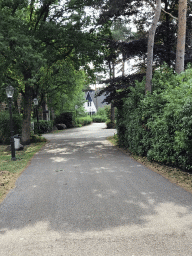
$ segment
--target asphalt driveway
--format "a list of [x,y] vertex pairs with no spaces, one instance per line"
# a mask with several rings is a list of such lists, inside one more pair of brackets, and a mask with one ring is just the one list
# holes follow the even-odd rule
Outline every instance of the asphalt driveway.
[[0,255],[5,256],[55,255],[90,256],[105,256],[143,255],[148,256],[161,255],[192,255],[192,195],[169,181],[138,163],[111,145],[105,138],[114,134],[116,130],[107,130],[104,124],[93,124],[86,127],[72,129],[56,134],[48,134],[44,136],[50,141],[33,159],[31,163],[19,178],[14,188],[0,206]]

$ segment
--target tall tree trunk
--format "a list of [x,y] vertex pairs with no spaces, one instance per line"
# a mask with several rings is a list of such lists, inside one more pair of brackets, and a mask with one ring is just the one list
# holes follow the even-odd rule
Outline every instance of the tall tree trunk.
[[176,58],[176,62],[175,71],[178,73],[180,73],[184,71],[184,61],[185,49],[186,31],[186,23],[187,5],[187,0],[179,0],[178,20],[178,30],[177,41]]
[[48,118],[48,113],[46,101],[45,100],[42,102],[43,116],[43,120],[46,120],[47,122]]
[[122,53],[123,57],[122,62],[122,77],[126,76],[125,75],[125,62],[126,58],[124,53]]
[[145,89],[145,93],[147,93],[147,91],[151,92],[152,90],[152,72],[153,58],[153,54],[154,42],[155,34],[157,26],[157,24],[159,20],[161,12],[161,0],[156,0],[156,5],[155,14],[152,25],[149,31],[148,43],[147,58],[147,63],[146,80]]
[[22,136],[21,141],[23,145],[27,145],[30,144],[30,138],[31,120],[31,113],[32,95],[32,90],[30,86],[26,85],[25,88],[25,92],[23,98],[23,109],[24,107],[23,114],[22,132]]
[[[170,68],[171,64],[171,39],[169,35],[170,31],[170,17],[168,13],[166,13],[165,18],[166,16],[166,38],[165,42],[167,50],[166,62],[169,66]],[[168,0],[166,0],[165,3],[165,11],[168,12],[169,11],[168,7],[169,3]]]
[[[115,110],[113,101],[111,101],[111,123],[115,124]],[[113,81],[114,83],[115,75],[115,65],[113,62]]]

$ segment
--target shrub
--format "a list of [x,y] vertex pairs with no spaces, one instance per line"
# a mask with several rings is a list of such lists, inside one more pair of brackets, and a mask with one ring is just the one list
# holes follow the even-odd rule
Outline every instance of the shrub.
[[149,120],[148,124],[152,132],[152,143],[151,148],[147,155],[149,159],[166,163],[172,165],[180,167],[184,169],[192,169],[192,157],[191,134],[192,130],[191,125],[192,107],[192,102],[191,98],[192,94],[192,88],[191,84],[192,80],[192,70],[188,69],[185,73],[178,75],[174,75],[168,84],[166,89],[160,95],[164,102],[164,106],[161,112],[155,115],[154,116],[154,120]]
[[[8,111],[3,111],[1,112],[0,113],[0,143],[7,144],[11,143],[10,142],[10,135],[11,137],[10,128],[10,116]],[[14,135],[19,134],[21,134],[22,128],[22,118],[19,114],[13,113],[12,117],[13,121],[13,127]]]
[[106,114],[105,107],[101,107],[103,108],[98,108],[97,113],[97,115],[102,116],[106,116]]
[[117,130],[119,138],[119,143],[123,146],[130,149],[133,152],[139,154],[143,154],[145,150],[142,144],[141,139],[143,136],[143,132],[145,132],[142,125],[143,125],[142,118],[142,110],[141,101],[144,97],[144,91],[145,85],[144,81],[141,83],[137,83],[135,88],[130,88],[130,92],[129,97],[122,102],[121,106],[118,106],[117,113]]
[[70,128],[74,127],[73,120],[73,114],[70,112],[65,112],[61,114],[55,118],[54,123],[55,124],[64,124],[68,127],[66,128]]
[[53,121],[40,120],[37,124],[37,122],[38,121],[34,122],[34,133],[37,134],[41,134],[49,132],[51,132],[53,128]]
[[110,106],[104,106],[106,107],[99,108],[96,115],[94,116],[92,116],[93,122],[106,122],[108,118],[109,120],[110,118]]
[[106,122],[107,128],[108,129],[112,129],[116,128],[116,124],[112,122],[110,122],[112,121],[108,119]]
[[192,115],[192,69],[187,69],[186,72],[179,75],[174,73],[172,70],[164,66],[160,70],[155,72],[153,79],[153,93],[145,95],[145,81],[136,84],[135,88],[130,88],[130,93],[128,98],[123,100],[118,106],[117,117],[117,128],[120,145],[127,148],[134,153],[140,155],[147,156],[149,160],[153,161],[153,160],[167,164],[177,166],[188,170],[192,170],[192,123],[191,119]]
[[111,110],[110,106],[106,105],[106,106],[99,108],[96,115],[102,116],[107,118],[110,119],[110,114]]
[[96,115],[92,116],[92,121],[95,122],[106,122],[107,118],[107,117],[99,115]]
[[76,126],[82,126],[87,125],[92,123],[92,118],[89,116],[85,116],[87,117],[82,117],[76,118]]
[[119,142],[119,146],[124,147],[125,147],[125,135],[126,129],[124,113],[124,102],[125,101],[121,100],[118,105],[116,115],[116,125],[117,131]]

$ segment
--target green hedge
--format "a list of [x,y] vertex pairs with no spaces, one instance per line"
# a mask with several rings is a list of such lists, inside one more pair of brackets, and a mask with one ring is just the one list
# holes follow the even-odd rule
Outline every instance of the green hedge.
[[110,114],[111,110],[110,106],[104,106],[106,107],[99,108],[96,115],[93,115],[92,118],[93,122],[107,122],[108,119],[110,119]]
[[40,120],[37,125],[37,121],[34,122],[34,133],[37,134],[43,134],[49,132],[51,132],[53,128],[53,121]]
[[71,112],[63,112],[65,113],[61,113],[58,117],[57,115],[54,121],[55,126],[57,124],[64,124],[68,127],[66,128],[70,128],[74,127],[73,120],[73,113]]
[[128,98],[123,101],[121,105],[118,106],[117,121],[117,128],[120,145],[127,148],[134,153],[143,156],[147,156],[149,160],[156,161],[171,165],[177,166],[188,170],[192,170],[192,69],[188,68],[185,73],[179,75],[175,74],[172,70],[165,66],[155,73],[153,79],[153,93],[145,95],[145,81],[136,84],[136,88],[132,88]]
[[92,116],[92,121],[95,122],[106,122],[107,118],[107,117],[99,115],[96,115]]
[[76,126],[82,126],[87,125],[92,123],[92,118],[89,116],[85,116],[87,117],[82,117],[76,118]]
[[[10,116],[8,111],[3,111],[1,112],[0,113],[0,143],[7,144],[11,143],[10,142],[10,135],[11,137],[10,128]],[[22,117],[18,114],[14,114],[14,112],[12,116],[13,118],[13,127],[14,135],[19,134],[21,134],[22,128]]]

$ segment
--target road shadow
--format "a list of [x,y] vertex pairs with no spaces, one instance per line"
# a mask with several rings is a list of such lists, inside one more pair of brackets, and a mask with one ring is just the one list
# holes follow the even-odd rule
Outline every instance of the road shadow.
[[12,190],[4,201],[0,206],[0,235],[4,235],[8,230],[20,230],[26,227],[33,227],[38,223],[43,222],[47,223],[47,229],[59,232],[71,233],[112,230],[117,228],[124,227],[129,230],[153,228],[159,229],[166,228],[169,224],[171,231],[176,221],[178,228],[192,228],[192,195],[171,183],[159,175],[144,167],[111,145],[110,143],[103,139],[104,134],[100,133],[96,137],[84,135],[83,139],[80,135],[74,137],[74,132],[70,135],[63,138],[52,139],[33,159],[30,165],[20,177],[17,181],[16,188]]

